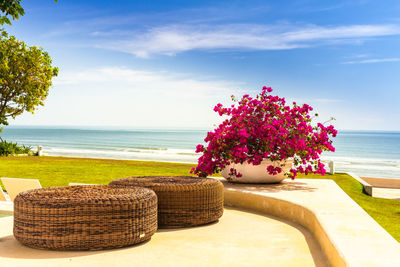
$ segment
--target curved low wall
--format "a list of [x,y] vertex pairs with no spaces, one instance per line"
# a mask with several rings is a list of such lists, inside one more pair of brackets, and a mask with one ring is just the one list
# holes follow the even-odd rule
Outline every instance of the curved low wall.
[[265,185],[235,184],[224,181],[225,191],[225,205],[255,211],[289,220],[305,227],[315,236],[327,258],[332,266],[400,266],[400,244],[391,236],[360,207],[331,180],[305,179],[298,179],[294,181],[286,180],[281,184]]
[[271,197],[258,195],[248,192],[244,192],[236,190],[225,189],[225,205],[231,207],[237,207],[270,215],[286,219],[293,222],[301,225],[305,227],[313,233],[329,261],[332,266],[347,266],[344,257],[339,252],[322,227],[314,213],[305,207],[280,199]]

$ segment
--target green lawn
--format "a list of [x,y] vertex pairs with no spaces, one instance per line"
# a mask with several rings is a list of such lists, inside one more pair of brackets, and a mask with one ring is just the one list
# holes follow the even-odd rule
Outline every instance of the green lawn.
[[78,158],[56,157],[0,157],[0,177],[31,178],[39,179],[42,186],[44,187],[66,185],[70,182],[79,183],[107,184],[114,179],[132,176],[163,175],[190,175],[191,164],[170,163],[143,161],[117,160]]
[[[2,157],[0,160],[0,177],[31,178],[39,179],[43,187],[66,185],[70,182],[82,183],[107,184],[113,179],[131,176],[154,175],[190,175],[189,171],[193,165],[189,164],[169,163],[142,161],[132,161],[78,158],[50,157]],[[400,242],[400,201],[375,198],[365,195],[362,191],[362,185],[348,175],[342,174],[326,175],[328,176],[310,175],[303,178],[329,179],[333,180],[356,202],[365,210],[397,240]]]

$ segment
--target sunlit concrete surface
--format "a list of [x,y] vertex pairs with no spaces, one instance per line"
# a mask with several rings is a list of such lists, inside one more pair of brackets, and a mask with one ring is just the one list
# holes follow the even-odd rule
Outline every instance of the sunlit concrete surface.
[[383,198],[400,200],[400,179],[386,178],[378,178],[360,177],[353,173],[349,172],[348,175],[349,175],[362,184],[365,193],[373,197],[379,198]]
[[400,179],[396,178],[377,178],[365,177],[361,177],[361,179],[362,179],[371,185],[375,187],[394,188],[400,189]]
[[13,213],[13,202],[9,201],[0,201],[0,212],[1,214],[5,214],[12,215]]
[[278,216],[281,218],[285,218],[302,225],[311,231],[314,235],[332,266],[400,266],[400,244],[377,223],[332,180],[306,179],[297,179],[293,181],[286,179],[281,184],[265,185],[237,184],[224,182],[225,190],[225,205],[244,208]]
[[71,263],[75,266],[123,266],[135,264],[143,266],[314,266],[323,266],[328,263],[332,266],[400,266],[400,244],[391,236],[331,180],[305,179],[285,180],[280,184],[263,185],[247,184],[234,184],[224,181],[225,214],[218,223],[193,228],[158,231],[149,242],[132,247],[113,250],[89,252],[59,252],[27,248],[18,243],[12,235],[12,217],[0,218],[0,266],[63,266]]
[[400,200],[400,189],[394,188],[384,188],[374,187],[373,190],[373,197],[382,198],[393,199]]
[[33,249],[20,244],[12,235],[12,217],[0,218],[0,266],[327,266],[327,261],[320,249],[318,244],[309,231],[302,227],[281,219],[235,209],[227,208],[222,217],[218,222],[203,226],[187,228],[158,230],[149,241],[135,246],[112,250],[81,252],[64,252]]
[[361,177],[362,180],[366,182],[373,187],[372,190],[372,196],[375,197],[380,198],[384,198],[400,200],[400,179],[386,178],[379,178]]

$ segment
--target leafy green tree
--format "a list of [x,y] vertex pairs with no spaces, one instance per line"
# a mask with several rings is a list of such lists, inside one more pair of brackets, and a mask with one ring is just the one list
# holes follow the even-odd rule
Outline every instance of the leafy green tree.
[[[0,11],[4,14],[0,15],[0,25],[4,25],[5,24],[11,25],[11,21],[9,17],[10,17],[14,20],[18,20],[21,15],[22,17],[25,13],[24,10],[21,5],[21,0],[0,0]],[[54,1],[57,2],[57,0]]]
[[44,105],[44,101],[48,94],[49,88],[52,84],[52,78],[58,74],[58,68],[53,66],[51,58],[43,49],[35,46],[27,46],[24,42],[17,39],[13,36],[10,36],[3,30],[0,37],[0,125],[8,125],[8,119],[16,117],[26,111],[33,113],[38,105]]
[[21,0],[0,0],[0,9],[3,13],[4,14],[0,16],[0,25],[7,24],[11,25],[11,22],[9,16],[13,19],[15,20],[19,19],[19,17],[24,15],[25,14],[24,10],[20,4]]

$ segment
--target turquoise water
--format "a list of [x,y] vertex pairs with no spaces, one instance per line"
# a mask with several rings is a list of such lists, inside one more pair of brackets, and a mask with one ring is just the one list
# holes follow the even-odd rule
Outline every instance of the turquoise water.
[[7,140],[12,141],[31,146],[35,148],[39,145],[43,147],[45,154],[55,156],[70,156],[121,159],[127,159],[148,160],[191,163],[196,162],[197,156],[194,152],[194,147],[203,140],[207,131],[203,130],[150,130],[142,129],[130,130],[100,129],[82,129],[60,128],[56,129],[48,128],[16,127],[9,127],[4,129],[2,136]]
[[[1,135],[4,139],[31,146],[35,148],[39,145],[43,146],[44,153],[51,156],[66,156],[83,157],[161,161],[193,163],[197,161],[198,155],[194,153],[196,144],[202,143],[208,130],[184,130],[162,129],[99,129],[77,128],[17,127],[6,127]],[[340,131],[334,142],[337,152],[323,154],[323,159],[335,161],[337,171],[352,171],[361,176],[384,177],[400,178],[400,132]]]

